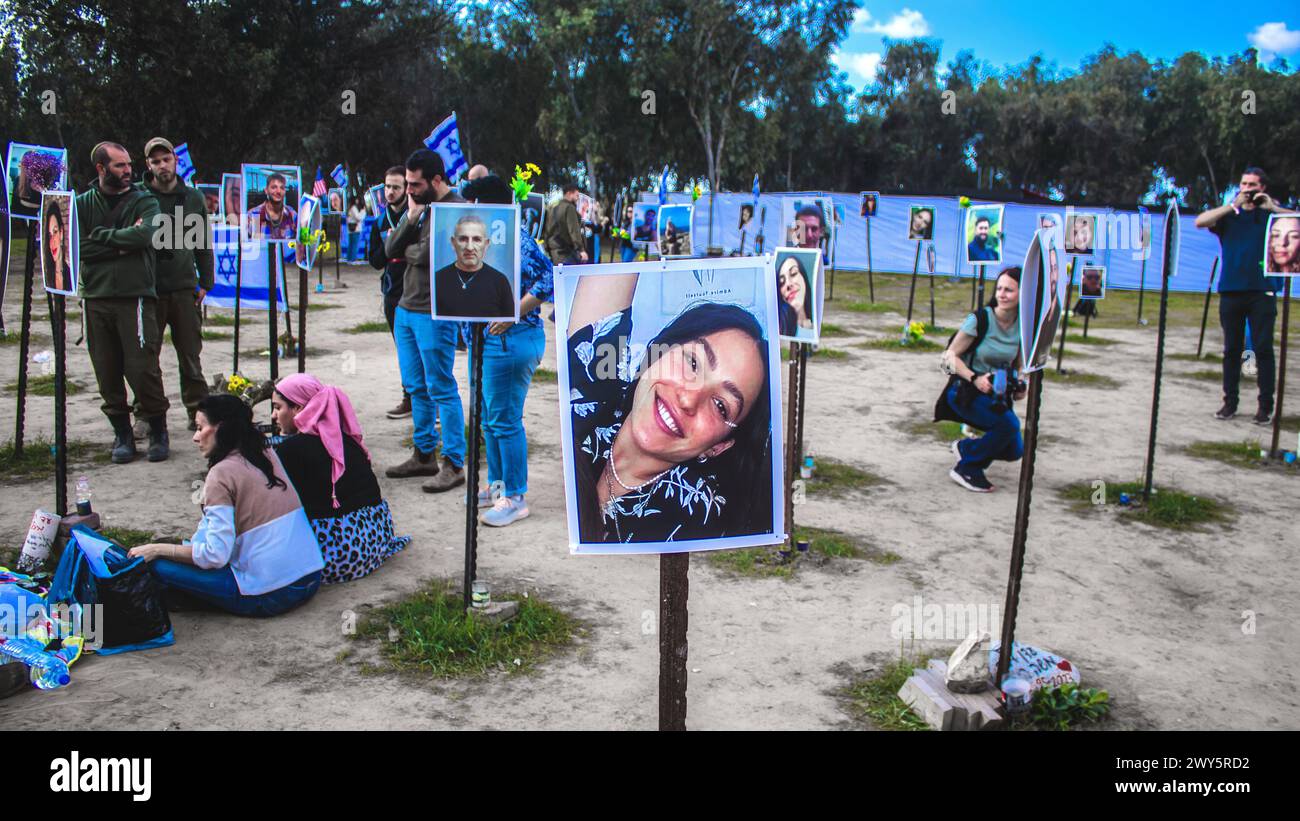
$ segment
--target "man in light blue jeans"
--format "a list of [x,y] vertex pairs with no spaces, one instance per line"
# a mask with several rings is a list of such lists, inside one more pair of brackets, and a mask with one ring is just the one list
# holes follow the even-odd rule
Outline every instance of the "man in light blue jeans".
[[[404,258],[407,262],[401,298],[395,311],[394,334],[403,386],[411,398],[414,449],[411,458],[384,471],[389,478],[432,477],[421,486],[425,492],[443,492],[464,483],[465,435],[464,413],[453,369],[458,330],[456,322],[434,320],[431,313],[429,240],[432,220],[429,205],[435,202],[464,202],[448,184],[440,155],[423,148],[410,155],[406,163],[407,211],[389,234],[384,250],[388,259]],[[443,438],[441,467],[435,453],[440,439],[433,423],[437,414]]]

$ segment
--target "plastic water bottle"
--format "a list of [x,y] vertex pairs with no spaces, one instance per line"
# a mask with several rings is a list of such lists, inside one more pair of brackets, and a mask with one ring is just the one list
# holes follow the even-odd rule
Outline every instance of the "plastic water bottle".
[[16,660],[29,666],[32,683],[38,688],[44,690],[56,689],[70,684],[70,677],[67,665],[63,659],[44,650],[44,646],[35,640],[24,637],[7,639],[0,636],[0,656],[4,657],[4,661]]
[[89,480],[87,476],[81,474],[76,481],[76,507],[78,515],[85,516],[89,515],[92,511],[91,502],[92,493]]
[[815,471],[815,463],[812,456],[806,456],[800,468],[800,474],[802,479],[811,479]]

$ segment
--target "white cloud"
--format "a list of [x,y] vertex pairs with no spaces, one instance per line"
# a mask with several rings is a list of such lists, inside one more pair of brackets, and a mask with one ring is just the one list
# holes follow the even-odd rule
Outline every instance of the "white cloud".
[[1254,32],[1247,35],[1248,42],[1260,52],[1260,59],[1267,62],[1277,53],[1289,53],[1300,49],[1300,31],[1290,31],[1285,22],[1270,22],[1259,25]]
[[922,13],[905,7],[887,21],[883,22],[874,21],[868,9],[864,6],[856,10],[851,27],[851,31],[861,33],[879,33],[893,39],[907,39],[927,36],[930,32],[930,28]]
[[848,73],[855,85],[862,86],[870,85],[875,82],[877,69],[884,56],[878,52],[836,52],[832,57],[832,61],[842,70]]

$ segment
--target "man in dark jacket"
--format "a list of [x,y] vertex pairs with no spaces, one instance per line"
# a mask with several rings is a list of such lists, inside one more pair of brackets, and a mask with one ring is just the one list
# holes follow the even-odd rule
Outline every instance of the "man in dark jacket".
[[169,447],[165,417],[169,404],[164,391],[159,364],[160,336],[158,321],[155,277],[154,222],[159,212],[156,198],[131,186],[131,160],[126,149],[117,143],[103,142],[91,152],[99,180],[77,198],[76,208],[80,243],[80,277],[88,350],[103,401],[102,409],[115,430],[112,458],[115,463],[131,462],[136,456],[124,378],[139,401],[141,413],[150,426],[148,453],[150,462],[167,459]]
[[564,187],[563,197],[552,206],[546,220],[543,237],[545,246],[554,263],[564,263],[587,262],[588,258],[580,220],[576,207],[579,191],[577,186],[571,183]]
[[[405,167],[400,165],[389,168],[385,174],[384,193],[386,204],[385,211],[372,225],[368,248],[368,256],[371,266],[383,272],[380,281],[386,319],[390,329],[390,334],[394,334],[394,325],[396,310],[403,293],[403,283],[407,265],[404,256],[389,258],[385,252],[385,241],[389,232],[397,226],[406,211],[406,190]],[[412,411],[410,397],[404,388],[402,402],[386,414],[389,419],[399,419],[411,416]]]
[[[159,205],[160,223],[153,232],[156,264],[157,317],[160,336],[169,326],[179,365],[181,396],[189,418],[189,430],[196,430],[194,416],[199,402],[209,394],[201,363],[202,339],[201,302],[214,283],[214,263],[204,194],[182,182],[177,173],[174,146],[164,138],[155,137],[145,145],[145,158],[149,169],[137,189],[153,195]],[[137,397],[135,439],[145,439],[145,424]]]

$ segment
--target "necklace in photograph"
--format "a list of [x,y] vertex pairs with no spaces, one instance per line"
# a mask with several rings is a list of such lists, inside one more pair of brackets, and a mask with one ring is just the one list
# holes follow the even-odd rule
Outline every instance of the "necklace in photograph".
[[613,456],[612,447],[604,453],[610,470],[606,477],[607,490],[610,498],[605,507],[605,515],[614,519],[618,500],[613,491],[613,483],[617,483],[626,493],[639,493],[648,486],[652,486],[670,471],[671,467],[663,471],[640,485],[630,486],[622,482],[618,474]]
[[462,289],[467,290],[469,284],[477,275],[479,271],[473,272],[468,279],[464,279],[459,269],[457,269],[457,274],[460,279]]

